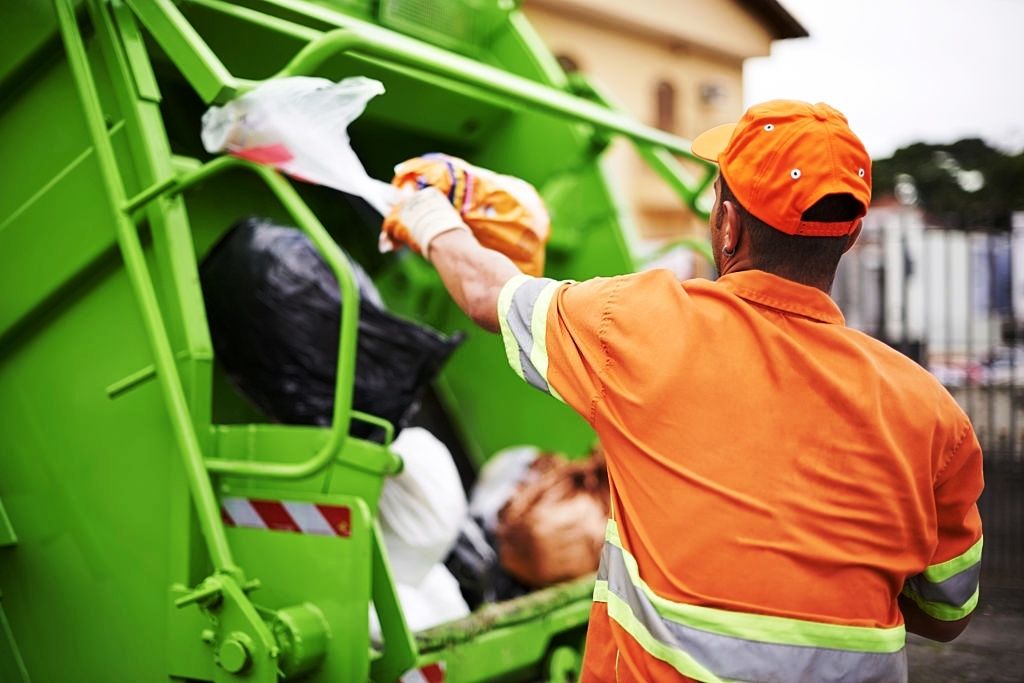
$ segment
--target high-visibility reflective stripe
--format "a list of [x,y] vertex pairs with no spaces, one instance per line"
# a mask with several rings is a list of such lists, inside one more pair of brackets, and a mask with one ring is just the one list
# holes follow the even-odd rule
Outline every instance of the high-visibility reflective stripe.
[[499,322],[507,358],[510,365],[519,376],[531,385],[557,398],[563,400],[547,381],[548,358],[545,345],[548,308],[555,291],[564,283],[547,278],[534,278],[524,275],[512,277],[499,294],[498,307]]
[[667,637],[655,629],[651,629],[637,616],[633,606],[608,589],[608,582],[599,578],[595,583],[594,602],[603,602],[607,604],[609,616],[623,627],[644,649],[655,657],[671,665],[683,675],[708,683],[719,683],[722,679],[703,666],[687,652],[680,649],[671,637]]
[[980,565],[983,546],[983,536],[974,545],[961,555],[945,562],[930,566],[924,572],[925,579],[933,583],[941,583],[965,571]]
[[962,606],[954,607],[942,601],[930,601],[924,598],[914,590],[909,583],[903,589],[902,594],[909,598],[919,606],[925,613],[934,618],[945,621],[955,621],[964,617],[973,612],[977,605],[981,589],[976,588],[968,600]]
[[[529,326],[524,324],[521,318],[510,320],[510,311],[513,301],[513,294],[523,284],[529,280],[530,276],[523,274],[514,277],[505,284],[499,294],[498,305],[498,315],[500,330],[508,362],[511,367],[521,378],[526,379],[522,362],[523,355],[520,346],[527,343],[532,347],[532,338],[529,334]],[[538,387],[545,391],[546,387]]]
[[930,566],[922,574],[909,578],[902,593],[910,598],[932,617],[947,621],[957,620],[971,613],[978,603],[983,537],[963,554],[945,562]]
[[640,578],[635,559],[622,548],[614,522],[609,522],[594,599],[608,603],[609,614],[649,653],[671,665],[684,675],[702,680],[753,681],[775,680],[790,681],[816,680],[871,681],[906,681],[905,628],[882,629],[828,624],[795,619],[740,613],[672,602],[656,595]]
[[981,566],[980,562],[941,582],[933,583],[924,576],[912,577],[908,582],[916,593],[921,597],[930,602],[941,602],[956,607],[960,607],[966,604],[977,591],[980,581]]

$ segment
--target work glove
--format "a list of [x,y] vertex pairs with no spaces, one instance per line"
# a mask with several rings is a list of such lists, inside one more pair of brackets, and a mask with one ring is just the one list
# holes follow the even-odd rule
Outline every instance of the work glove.
[[[396,166],[392,184],[407,194],[426,187],[435,187],[445,196],[463,225],[467,226],[482,246],[503,253],[524,273],[537,276],[543,274],[546,244],[550,231],[549,215],[542,199],[531,184],[514,176],[500,174],[470,164],[461,159],[443,154],[435,153],[409,159]],[[414,231],[403,225],[402,209],[400,204],[386,219],[380,245],[383,252],[408,243],[406,234]],[[428,204],[437,208],[426,213],[441,215],[441,208],[434,198]],[[427,247],[420,241],[417,246],[409,245],[425,256]],[[418,226],[432,239],[437,234]],[[438,217],[430,220],[448,224],[452,219],[442,220]],[[416,209],[411,216],[421,220]]]
[[435,187],[429,186],[416,191],[394,206],[384,221],[380,241],[381,252],[388,251],[402,245],[407,246],[425,257],[429,258],[429,247],[432,240],[438,235],[451,230],[471,230],[443,193]]

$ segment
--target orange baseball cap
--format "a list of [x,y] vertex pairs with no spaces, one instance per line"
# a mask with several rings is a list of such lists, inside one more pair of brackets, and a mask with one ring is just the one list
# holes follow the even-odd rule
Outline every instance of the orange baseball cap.
[[[754,216],[784,233],[809,236],[840,236],[852,233],[867,211],[871,196],[871,159],[860,139],[852,132],[844,115],[829,105],[787,100],[775,100],[750,107],[737,123],[718,126],[699,135],[692,143],[693,155],[719,164],[720,172],[740,204]],[[801,215],[825,195],[845,193],[852,195],[863,207],[856,220],[840,223],[803,221]]]

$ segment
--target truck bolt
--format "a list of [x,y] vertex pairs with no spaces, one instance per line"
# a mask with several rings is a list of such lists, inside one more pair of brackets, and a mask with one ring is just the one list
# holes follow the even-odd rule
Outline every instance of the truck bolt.
[[251,660],[249,649],[244,641],[237,634],[225,640],[218,650],[217,658],[217,662],[219,666],[229,673],[236,674],[242,672],[249,664]]

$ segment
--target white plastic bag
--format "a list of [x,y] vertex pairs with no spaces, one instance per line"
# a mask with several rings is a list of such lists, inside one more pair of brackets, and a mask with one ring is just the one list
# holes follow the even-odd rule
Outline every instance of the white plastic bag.
[[402,430],[390,448],[404,460],[404,468],[398,475],[385,479],[379,503],[379,517],[385,545],[396,582],[413,586],[419,585],[434,566],[445,559],[453,547],[467,513],[468,505],[457,468],[447,447],[427,430],[420,427],[408,427]]
[[378,81],[363,77],[351,77],[336,83],[324,78],[297,76],[267,81],[223,106],[209,108],[202,117],[202,141],[208,153],[224,152],[259,163],[269,165],[296,179],[326,186],[361,197],[384,216],[398,200],[399,190],[390,184],[370,177],[349,144],[347,126],[361,114],[370,99],[384,92],[384,86]]
[[[419,584],[414,586],[396,582],[396,589],[400,605],[407,624],[412,632],[418,632],[440,624],[467,616],[471,611],[462,595],[458,582],[444,564],[438,563],[431,568]],[[375,641],[379,641],[381,637],[379,618],[372,605],[369,614],[369,630],[371,638]]]

